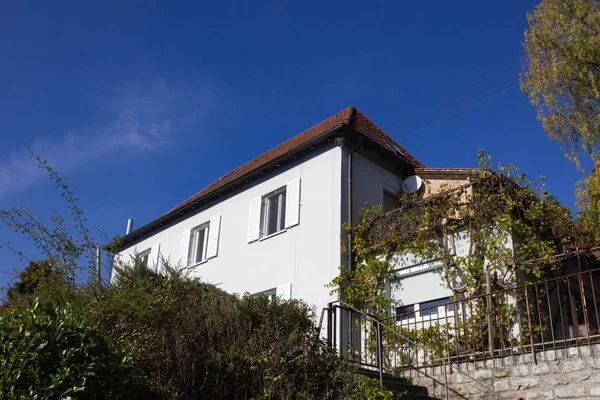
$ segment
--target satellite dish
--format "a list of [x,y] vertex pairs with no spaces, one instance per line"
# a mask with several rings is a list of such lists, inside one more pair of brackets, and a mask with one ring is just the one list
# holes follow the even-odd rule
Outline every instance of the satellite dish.
[[414,175],[407,177],[404,181],[402,185],[402,190],[406,193],[411,194],[416,192],[421,188],[423,184],[422,180],[419,176],[415,175]]

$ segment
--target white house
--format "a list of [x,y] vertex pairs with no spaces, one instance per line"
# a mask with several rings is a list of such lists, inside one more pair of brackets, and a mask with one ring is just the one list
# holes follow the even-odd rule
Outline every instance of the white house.
[[[325,286],[339,273],[339,267],[348,265],[349,254],[339,251],[348,238],[341,225],[359,220],[359,211],[367,202],[383,205],[386,212],[396,208],[404,177],[436,171],[428,169],[353,106],[344,110],[233,170],[162,216],[126,235],[118,257],[125,260],[136,253],[152,265],[162,258],[192,268],[193,274],[231,293],[262,293],[266,295],[302,299],[320,309],[333,299]],[[399,274],[406,274],[407,281],[418,281],[419,291],[406,291],[407,298],[398,304],[408,305],[450,296],[440,287],[440,279],[431,268],[426,270],[418,266],[405,265],[400,265]],[[430,291],[422,291],[423,285],[431,287]],[[402,299],[402,291],[393,295]]]

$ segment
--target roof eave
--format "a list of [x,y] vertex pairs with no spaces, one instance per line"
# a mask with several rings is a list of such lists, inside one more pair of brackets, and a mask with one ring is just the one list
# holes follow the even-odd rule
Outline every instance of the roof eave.
[[175,209],[145,225],[122,237],[121,249],[126,245],[146,235],[156,229],[172,221],[180,218],[194,210],[199,206],[219,197],[224,193],[261,175],[266,171],[284,162],[288,162],[300,153],[302,153],[326,141],[342,131],[348,124],[342,123],[332,128],[315,138],[295,148],[289,152],[271,161],[260,167],[241,176],[233,181],[186,204],[179,208]]

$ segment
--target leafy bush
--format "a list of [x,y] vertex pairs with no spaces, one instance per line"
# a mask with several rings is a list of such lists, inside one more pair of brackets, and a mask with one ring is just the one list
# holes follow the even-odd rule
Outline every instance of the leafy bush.
[[[27,295],[6,309],[0,323],[0,337],[3,353],[0,357],[0,398],[69,398],[188,399],[388,399],[390,394],[378,382],[357,374],[354,367],[341,361],[319,336],[312,309],[301,301],[270,301],[261,296],[235,296],[188,276],[180,270],[165,264],[159,273],[138,263],[128,268],[116,267],[117,275],[112,285],[107,288],[90,285],[76,289],[36,290],[41,298],[29,309]],[[112,354],[127,354],[127,362]],[[53,308],[61,299],[68,306]]]
[[82,319],[74,315],[69,307],[55,308],[41,306],[36,302],[32,308],[17,309],[10,311],[0,318],[0,399],[50,399],[87,398],[105,399],[123,396],[128,370],[125,359],[113,355],[99,330],[86,324]]
[[88,317],[112,333],[115,346],[130,356],[140,371],[143,381],[163,398],[241,398],[323,398],[331,389],[332,382],[329,376],[335,368],[336,358],[320,339],[313,323],[312,309],[300,302],[269,301],[265,298],[254,296],[237,297],[226,293],[213,286],[188,277],[179,270],[165,265],[160,274],[142,265],[135,265],[130,268],[117,268],[117,277],[113,285],[94,298],[91,303],[77,302]]
[[358,377],[351,366],[341,364],[336,354],[322,341],[314,324],[314,314],[310,307],[299,301],[268,301],[265,297],[248,295],[241,297],[230,295],[213,286],[188,277],[180,270],[164,265],[161,274],[140,264],[127,268],[117,268],[117,277],[111,287],[93,297],[93,304],[77,301],[86,315],[112,334],[115,346],[131,357],[139,372],[138,383],[150,387],[157,398],[198,399],[339,399],[366,393],[368,399],[374,393],[385,392],[377,382],[364,377]]

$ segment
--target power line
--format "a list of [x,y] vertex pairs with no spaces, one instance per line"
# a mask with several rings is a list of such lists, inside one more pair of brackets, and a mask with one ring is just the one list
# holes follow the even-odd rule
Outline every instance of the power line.
[[520,61],[516,60],[512,62],[493,72],[492,72],[481,78],[471,82],[455,91],[438,99],[431,103],[407,115],[406,115],[387,126],[389,127],[394,126],[400,122],[405,120],[417,114],[426,109],[438,104],[447,99],[457,94],[462,92],[467,89],[508,68],[514,65]]
[[489,100],[490,100],[503,94],[514,88],[519,86],[518,82],[517,84],[511,86],[482,100],[467,107],[451,115],[439,120],[434,123],[400,138],[397,140],[402,140],[415,135],[435,126],[443,122],[460,114],[478,106]]
[[518,72],[516,72],[505,76],[505,77],[490,84],[479,90],[459,99],[448,105],[431,113],[408,124],[403,126],[400,128],[391,132],[390,134],[395,134],[412,127],[455,106],[456,105],[464,102],[472,98],[477,95],[482,93],[493,87],[498,85],[518,74]]

